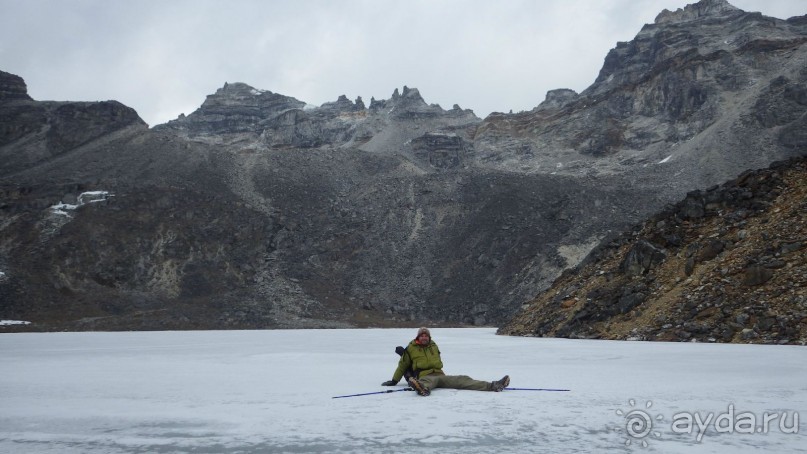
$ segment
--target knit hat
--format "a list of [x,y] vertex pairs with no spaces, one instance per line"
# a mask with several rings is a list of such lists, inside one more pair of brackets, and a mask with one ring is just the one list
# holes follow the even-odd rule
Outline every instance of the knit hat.
[[426,334],[431,338],[431,335],[429,329],[425,327],[422,327],[418,329],[418,330],[416,338],[419,338],[421,334],[425,333]]

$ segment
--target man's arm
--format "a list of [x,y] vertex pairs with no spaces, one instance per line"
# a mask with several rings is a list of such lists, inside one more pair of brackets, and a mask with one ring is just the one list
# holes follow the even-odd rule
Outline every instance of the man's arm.
[[411,364],[411,359],[408,351],[404,351],[399,360],[398,366],[393,375],[392,380],[387,381],[381,384],[384,386],[395,386],[400,380],[406,370],[410,368]]

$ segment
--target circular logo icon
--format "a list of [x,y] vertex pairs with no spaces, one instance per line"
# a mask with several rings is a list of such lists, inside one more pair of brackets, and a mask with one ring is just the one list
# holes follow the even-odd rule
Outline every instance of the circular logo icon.
[[630,437],[640,439],[644,438],[650,434],[653,426],[653,422],[651,416],[643,410],[634,410],[625,415],[626,423],[626,432]]
[[[647,447],[648,444],[645,438],[651,435],[657,438],[661,438],[661,433],[653,430],[653,417],[646,411],[642,409],[633,409],[626,413],[621,410],[617,410],[616,414],[624,417],[625,421],[624,429],[628,436],[625,442],[626,446],[631,445],[633,440],[641,440],[642,447]],[[652,407],[652,401],[646,401],[646,408],[649,409]],[[630,399],[629,404],[634,408],[636,403],[634,399]],[[663,416],[659,415],[654,418],[659,421],[663,420]],[[619,432],[623,431],[622,427],[617,427],[615,431]]]

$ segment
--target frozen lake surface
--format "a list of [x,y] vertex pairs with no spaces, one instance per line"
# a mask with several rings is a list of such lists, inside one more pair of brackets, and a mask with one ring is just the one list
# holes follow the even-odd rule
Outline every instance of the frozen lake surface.
[[506,391],[499,393],[437,389],[427,398],[409,391],[338,399],[332,396],[387,390],[379,384],[391,378],[398,358],[393,349],[413,338],[417,329],[0,334],[0,453],[147,453],[352,452],[499,452],[651,452],[668,453],[807,452],[807,351],[806,347],[543,339],[496,336],[493,329],[431,329],[440,348],[446,372],[491,381],[509,373],[512,387],[567,388],[570,392]]

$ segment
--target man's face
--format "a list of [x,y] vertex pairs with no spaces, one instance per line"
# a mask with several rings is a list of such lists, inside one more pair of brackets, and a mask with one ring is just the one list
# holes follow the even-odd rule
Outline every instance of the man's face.
[[430,338],[429,334],[425,333],[421,333],[418,337],[418,343],[422,344],[423,345],[427,344],[430,342]]

